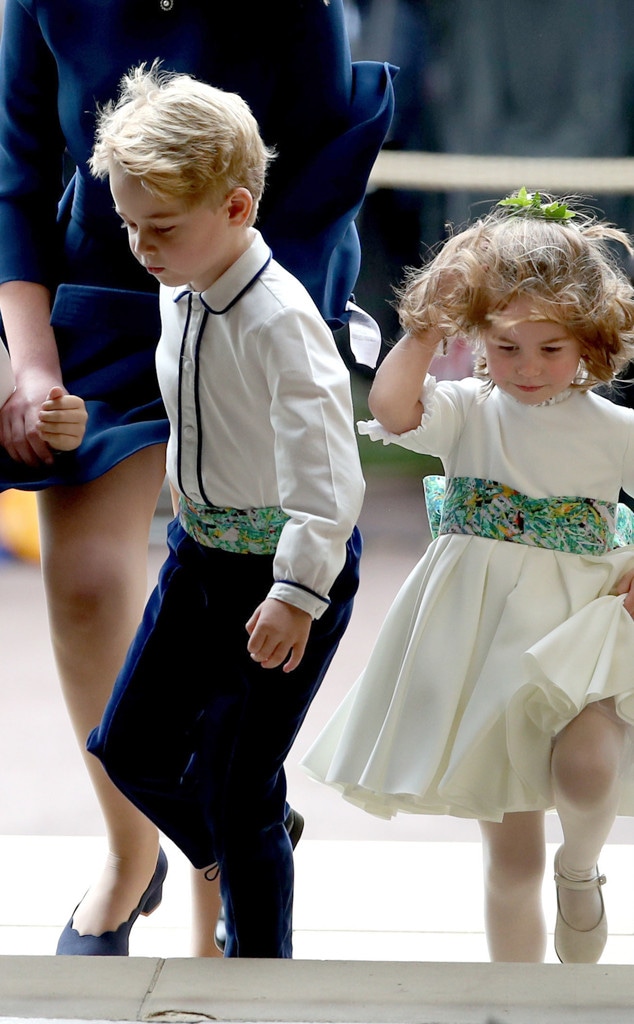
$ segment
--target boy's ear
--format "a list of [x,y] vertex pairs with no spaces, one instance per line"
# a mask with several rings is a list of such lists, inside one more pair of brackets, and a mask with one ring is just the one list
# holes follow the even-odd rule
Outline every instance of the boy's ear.
[[235,224],[239,226],[247,222],[251,214],[253,207],[253,198],[249,190],[243,187],[237,187],[227,198],[227,208],[230,220]]

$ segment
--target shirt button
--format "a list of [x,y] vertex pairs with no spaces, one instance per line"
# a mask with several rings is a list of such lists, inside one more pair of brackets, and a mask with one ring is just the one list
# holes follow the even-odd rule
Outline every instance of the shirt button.
[[184,437],[189,440],[193,439],[195,436],[195,431],[194,427],[190,426],[185,426],[183,433]]

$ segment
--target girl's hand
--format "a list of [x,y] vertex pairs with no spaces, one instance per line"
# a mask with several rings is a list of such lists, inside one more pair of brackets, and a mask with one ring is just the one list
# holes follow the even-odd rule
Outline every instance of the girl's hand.
[[634,570],[631,570],[618,580],[614,588],[613,593],[617,595],[626,595],[624,602],[624,608],[634,619]]
[[71,451],[79,446],[85,433],[87,418],[87,413],[84,401],[77,396],[67,394],[62,387],[55,386],[50,391],[41,408],[37,424],[37,429],[40,437],[55,451]]
[[[0,445],[5,448],[12,459],[30,466],[35,467],[43,463],[50,465],[54,460],[54,455],[48,443],[41,435],[39,427],[42,408],[49,398],[52,388],[56,386],[51,381],[50,375],[35,372],[25,373],[16,381],[16,390],[0,410]],[[58,387],[59,391],[64,395],[64,388]]]
[[299,665],[304,653],[312,622],[310,614],[279,599],[267,598],[260,604],[246,624],[246,629],[250,638],[246,648],[253,659],[266,669],[276,668],[283,664],[283,672],[290,672]]

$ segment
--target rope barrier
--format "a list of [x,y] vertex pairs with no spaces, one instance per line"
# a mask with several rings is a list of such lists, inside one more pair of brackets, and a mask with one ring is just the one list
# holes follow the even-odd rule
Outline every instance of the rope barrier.
[[627,194],[634,192],[634,158],[584,158],[534,157],[456,154],[383,150],[379,155],[369,179],[369,188],[387,188],[445,192],[458,190],[503,192],[516,189],[523,185],[530,189],[541,189],[558,193],[576,192],[585,195],[599,193]]

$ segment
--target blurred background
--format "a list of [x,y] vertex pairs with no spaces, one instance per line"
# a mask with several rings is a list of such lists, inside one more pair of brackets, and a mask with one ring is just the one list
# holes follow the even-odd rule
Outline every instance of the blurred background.
[[[415,166],[414,177],[426,178],[426,188],[377,188],[368,194],[359,222],[364,248],[356,299],[378,319],[387,338],[394,338],[399,328],[390,302],[392,286],[401,280],[403,266],[415,264],[446,235],[447,222],[459,226],[517,187],[579,195],[600,215],[631,231],[634,227],[634,169],[627,164],[617,186],[610,178],[608,161],[634,155],[634,5],[628,0],[345,0],[354,58],[388,60],[401,68],[395,81],[396,113],[385,150],[406,154],[463,155],[455,175],[451,161],[436,163],[433,182],[423,159]],[[482,187],[481,157],[495,158],[504,186]],[[536,165],[542,177],[531,181],[520,177],[524,166],[534,175]],[[571,161],[567,176],[559,160]],[[596,160],[606,161],[603,173]]]

